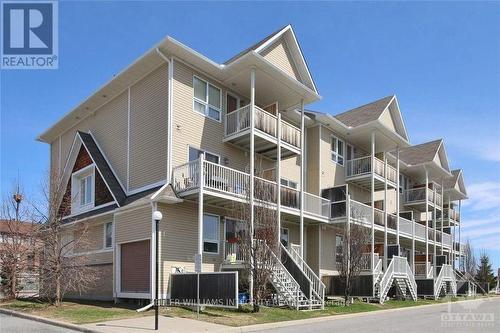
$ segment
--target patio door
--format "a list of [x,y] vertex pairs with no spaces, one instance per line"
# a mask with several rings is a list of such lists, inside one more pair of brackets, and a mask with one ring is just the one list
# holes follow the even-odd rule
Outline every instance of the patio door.
[[241,241],[246,235],[246,226],[244,221],[239,220],[230,218],[225,218],[225,251],[224,255],[225,259],[232,262],[242,260],[242,252],[239,245]]
[[228,93],[226,99],[226,111],[228,114],[236,110],[240,107],[240,102],[239,98]]

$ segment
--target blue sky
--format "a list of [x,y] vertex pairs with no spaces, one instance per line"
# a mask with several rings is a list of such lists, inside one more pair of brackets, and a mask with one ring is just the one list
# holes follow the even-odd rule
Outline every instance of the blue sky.
[[463,230],[472,240],[476,248],[489,250],[496,267],[500,267],[500,41],[500,3],[496,2],[419,2],[346,2],[206,3],[61,1],[59,8],[59,69],[42,71],[1,71],[1,148],[0,175],[2,195],[8,194],[18,173],[28,195],[36,196],[48,167],[48,146],[35,141],[36,136],[166,35],[170,35],[216,61],[221,62],[286,24],[292,24],[323,100],[308,107],[334,114],[393,93],[397,95],[412,143],[418,143],[441,137],[445,139],[448,155],[453,168],[463,167],[470,198],[463,206]]

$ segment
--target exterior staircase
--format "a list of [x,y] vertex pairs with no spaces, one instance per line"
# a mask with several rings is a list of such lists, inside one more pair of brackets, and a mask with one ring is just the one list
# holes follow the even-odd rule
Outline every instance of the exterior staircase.
[[[271,282],[277,293],[279,305],[289,306],[298,310],[303,309],[316,309],[324,307],[324,300],[317,295],[324,295],[325,286],[319,279],[313,283],[309,277],[312,271],[300,256],[295,255],[297,262],[296,262],[286,248],[281,245],[280,248],[282,255],[280,259],[264,241],[255,240],[269,252],[269,257],[272,261],[272,271]],[[285,265],[290,266],[298,268],[293,271],[293,275]],[[290,258],[289,261],[284,263],[283,257]],[[300,284],[295,278],[300,277]]]
[[442,293],[446,294],[450,293],[451,295],[456,296],[457,292],[457,285],[454,271],[451,265],[445,263],[441,268],[437,277],[434,282],[434,298],[438,298]]
[[380,278],[374,276],[375,284],[375,294],[381,304],[383,304],[391,287],[395,285],[404,297],[411,297],[415,302],[417,298],[417,288],[413,273],[405,257],[393,256],[390,263],[385,271]]

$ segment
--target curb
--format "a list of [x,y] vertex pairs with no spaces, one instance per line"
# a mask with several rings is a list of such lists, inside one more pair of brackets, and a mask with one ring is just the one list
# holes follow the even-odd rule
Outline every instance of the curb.
[[[322,316],[313,318],[295,320],[291,320],[279,322],[268,323],[236,327],[230,332],[238,332],[242,333],[247,332],[252,332],[275,328],[280,328],[321,322],[325,322],[344,319],[347,318],[368,316],[375,314],[396,312],[427,307],[433,307],[447,305],[448,301],[443,303],[431,304],[425,304],[414,306],[405,307],[389,309],[383,309],[372,311],[347,314],[342,314]],[[467,302],[472,302],[482,300],[487,300],[492,298],[477,298],[473,299],[463,300],[452,302],[452,304]]]
[[0,306],[0,313],[12,316],[30,320],[50,325],[86,333],[101,333],[101,332],[80,326],[73,324],[45,318],[20,312],[6,309],[2,309]]

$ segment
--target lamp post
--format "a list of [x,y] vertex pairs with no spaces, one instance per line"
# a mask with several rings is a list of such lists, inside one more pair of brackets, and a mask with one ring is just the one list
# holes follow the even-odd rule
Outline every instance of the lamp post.
[[159,224],[163,216],[160,211],[154,211],[152,215],[153,219],[155,222],[155,301],[154,299],[155,305],[155,330],[158,330],[158,314],[159,308],[158,304],[159,296],[158,294],[159,290],[159,267],[158,263],[159,233]]

